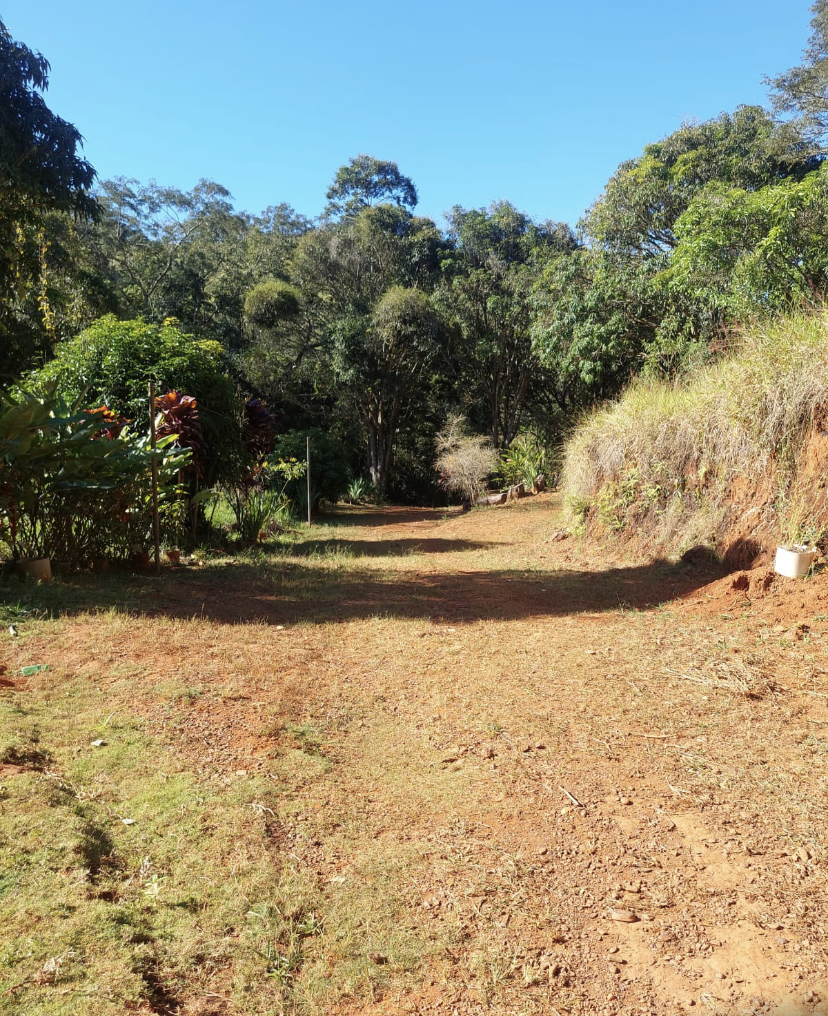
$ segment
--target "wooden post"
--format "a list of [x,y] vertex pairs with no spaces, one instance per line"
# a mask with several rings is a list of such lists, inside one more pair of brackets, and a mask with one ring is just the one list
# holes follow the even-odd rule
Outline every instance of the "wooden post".
[[[158,500],[158,467],[155,455],[152,456],[152,494],[153,516],[154,546],[154,569],[156,574],[160,574],[160,526]],[[156,449],[156,431],[155,420],[156,416],[155,395],[155,384],[151,381],[149,385],[149,402],[151,447],[154,453]]]
[[308,526],[312,526],[311,513],[311,473],[310,468],[311,464],[310,449],[310,437],[308,434],[307,439],[306,466],[307,482],[307,498],[308,502],[307,521]]

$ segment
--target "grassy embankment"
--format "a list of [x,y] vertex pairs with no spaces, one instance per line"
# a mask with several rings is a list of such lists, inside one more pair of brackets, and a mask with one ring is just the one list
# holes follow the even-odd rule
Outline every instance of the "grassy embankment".
[[654,548],[681,552],[699,542],[723,549],[737,537],[752,535],[768,544],[774,539],[817,542],[828,529],[828,499],[822,473],[821,425],[828,400],[828,313],[790,317],[745,333],[729,356],[673,383],[643,378],[633,383],[619,401],[590,415],[576,431],[567,449],[562,481],[575,528],[635,535]]

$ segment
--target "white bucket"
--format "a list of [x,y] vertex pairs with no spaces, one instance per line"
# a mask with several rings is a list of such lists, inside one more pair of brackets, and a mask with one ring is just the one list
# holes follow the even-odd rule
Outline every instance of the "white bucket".
[[801,578],[806,575],[817,556],[817,552],[808,550],[804,547],[793,545],[791,546],[779,546],[776,551],[775,564],[775,571],[783,576],[791,578]]

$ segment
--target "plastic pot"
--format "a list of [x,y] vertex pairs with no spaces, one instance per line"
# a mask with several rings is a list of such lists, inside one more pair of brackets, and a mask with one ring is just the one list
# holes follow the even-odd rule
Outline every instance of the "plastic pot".
[[777,546],[775,561],[775,571],[783,576],[791,578],[801,578],[805,576],[818,555],[817,551],[809,550],[803,546],[795,545]]

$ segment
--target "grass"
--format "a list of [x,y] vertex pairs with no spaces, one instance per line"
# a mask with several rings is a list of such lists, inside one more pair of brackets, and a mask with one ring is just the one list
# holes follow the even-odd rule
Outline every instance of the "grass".
[[731,506],[736,482],[752,488],[753,529],[770,531],[790,541],[816,540],[828,527],[828,504],[819,476],[806,470],[802,457],[805,442],[828,402],[828,312],[788,317],[745,333],[730,356],[674,383],[645,378],[634,382],[617,403],[592,413],[575,432],[566,450],[563,483],[576,527],[589,520],[605,530],[650,533],[654,545],[682,550],[696,543],[717,544],[733,521]]

